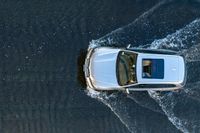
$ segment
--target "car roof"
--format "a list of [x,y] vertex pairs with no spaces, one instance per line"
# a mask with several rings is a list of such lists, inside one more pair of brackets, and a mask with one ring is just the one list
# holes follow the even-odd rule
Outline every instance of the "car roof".
[[[173,84],[179,84],[183,82],[185,74],[185,65],[183,57],[177,55],[173,55],[157,54],[139,53],[138,52],[137,65],[137,77],[138,83],[143,84],[156,84],[154,83],[163,84],[168,84],[166,83]],[[143,78],[142,75],[143,71],[142,60],[145,59],[161,59],[165,61],[163,62],[164,68],[164,73],[163,78]],[[158,72],[160,71],[156,71],[154,72]],[[163,66],[161,65],[162,66],[157,66],[159,67]],[[160,72],[162,72],[161,70]]]

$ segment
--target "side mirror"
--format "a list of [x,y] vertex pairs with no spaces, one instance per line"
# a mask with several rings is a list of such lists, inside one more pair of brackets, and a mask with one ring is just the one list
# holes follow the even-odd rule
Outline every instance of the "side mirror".
[[125,88],[125,92],[128,94],[130,94],[128,87],[126,90]]
[[127,49],[131,47],[131,45],[130,43],[127,47]]

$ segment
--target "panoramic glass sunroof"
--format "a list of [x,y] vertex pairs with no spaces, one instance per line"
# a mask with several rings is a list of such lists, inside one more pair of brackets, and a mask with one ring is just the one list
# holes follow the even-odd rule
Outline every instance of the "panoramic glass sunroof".
[[164,60],[162,59],[143,59],[142,62],[142,77],[145,78],[159,79],[163,79],[164,77]]

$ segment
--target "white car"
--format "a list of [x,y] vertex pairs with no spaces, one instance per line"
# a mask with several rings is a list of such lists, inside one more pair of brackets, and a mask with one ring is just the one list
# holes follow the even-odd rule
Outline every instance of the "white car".
[[130,90],[137,91],[142,91],[151,90],[166,91],[179,89],[183,87],[185,83],[186,75],[186,70],[184,58],[173,51],[166,50],[138,49],[132,49],[128,47],[123,49],[123,48],[102,47],[98,47],[93,49],[89,49],[87,54],[84,66],[84,70],[87,86],[92,89],[104,91],[111,90],[124,90],[128,93]]

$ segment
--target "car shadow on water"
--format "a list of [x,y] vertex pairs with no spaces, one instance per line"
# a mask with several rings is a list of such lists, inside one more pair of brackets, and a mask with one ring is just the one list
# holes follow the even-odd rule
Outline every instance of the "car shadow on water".
[[85,78],[84,74],[83,67],[85,60],[87,52],[88,51],[84,49],[80,49],[79,51],[79,55],[77,59],[77,70],[78,68],[77,73],[77,79],[79,83],[81,86],[81,87],[86,88],[87,87]]

